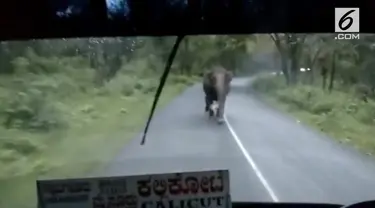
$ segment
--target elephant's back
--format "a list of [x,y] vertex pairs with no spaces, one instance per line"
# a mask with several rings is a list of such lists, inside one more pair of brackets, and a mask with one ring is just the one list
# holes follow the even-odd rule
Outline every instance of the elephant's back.
[[224,68],[225,67],[219,66],[214,66],[212,69],[213,72],[225,72],[228,70]]
[[226,73],[229,71],[223,67],[219,65],[217,65],[212,67],[211,68],[210,70],[205,72],[203,78],[203,85],[210,85],[214,84],[212,83],[212,79],[208,78],[214,74],[219,74]]

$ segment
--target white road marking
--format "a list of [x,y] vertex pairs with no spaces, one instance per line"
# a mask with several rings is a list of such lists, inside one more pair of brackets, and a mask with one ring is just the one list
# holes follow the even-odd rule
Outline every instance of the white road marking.
[[226,116],[227,115],[224,115],[224,119],[227,126],[234,139],[245,157],[251,167],[267,191],[274,202],[279,202],[279,200],[278,198],[263,175],[252,158],[243,145],[241,141],[237,135],[233,128],[229,122]]

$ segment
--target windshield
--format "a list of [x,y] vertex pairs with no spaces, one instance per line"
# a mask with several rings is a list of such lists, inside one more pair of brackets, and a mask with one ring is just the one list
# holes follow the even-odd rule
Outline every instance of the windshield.
[[353,40],[339,40],[332,34],[256,34],[252,35],[187,36],[181,42],[160,98],[144,145],[140,145],[143,132],[161,76],[177,37],[96,38],[84,39],[61,39],[2,42],[0,52],[0,207],[36,207],[36,179],[161,173],[218,169],[229,169],[232,201],[349,203],[374,199],[375,177],[374,141],[375,97],[375,52],[374,48],[375,36],[369,35],[353,36]]

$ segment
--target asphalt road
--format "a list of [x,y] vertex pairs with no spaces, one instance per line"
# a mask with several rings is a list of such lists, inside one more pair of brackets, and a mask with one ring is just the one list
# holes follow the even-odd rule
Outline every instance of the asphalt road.
[[217,125],[204,114],[204,99],[201,85],[196,85],[188,89],[167,106],[156,113],[148,134],[147,142],[144,146],[140,146],[140,138],[136,138],[127,145],[118,157],[107,169],[106,175],[123,175],[185,171],[207,170],[222,168],[230,170],[231,186],[232,197],[233,201],[300,202],[349,203],[365,200],[375,199],[375,160],[339,143],[298,123],[291,117],[271,108],[260,101],[253,95],[245,90],[248,80],[236,78],[232,83],[232,89],[227,101],[226,116],[227,125]]

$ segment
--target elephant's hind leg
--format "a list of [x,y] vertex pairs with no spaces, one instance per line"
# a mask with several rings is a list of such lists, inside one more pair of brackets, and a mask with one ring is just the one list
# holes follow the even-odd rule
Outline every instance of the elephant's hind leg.
[[205,96],[205,112],[209,111],[210,107],[210,101],[208,96]]
[[205,99],[206,103],[205,101],[206,105],[205,108],[205,112],[208,112],[209,114],[209,118],[213,117],[214,115],[214,110],[212,108],[213,103],[214,103],[211,97],[210,96],[206,96]]
[[214,112],[211,108],[209,111],[209,116],[210,118],[214,116]]

